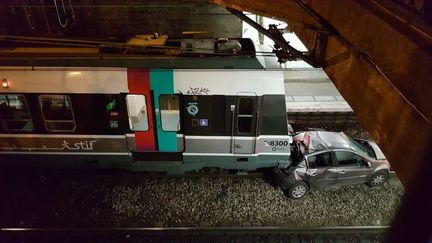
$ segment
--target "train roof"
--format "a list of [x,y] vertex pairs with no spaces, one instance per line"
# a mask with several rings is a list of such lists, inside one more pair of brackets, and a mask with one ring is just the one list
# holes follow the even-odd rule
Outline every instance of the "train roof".
[[[141,68],[166,69],[281,69],[276,56],[269,47],[255,45],[250,39],[244,38],[237,38],[235,39],[186,39],[172,40],[168,41],[169,45],[174,45],[182,50],[185,50],[184,46],[188,47],[193,44],[199,44],[209,48],[213,43],[215,50],[201,52],[191,51],[180,54],[167,55],[168,52],[164,54],[148,54],[132,53],[126,54],[111,52],[104,49],[96,49],[97,51],[91,54],[74,53],[71,47],[67,53],[60,54],[58,53],[49,53],[50,49],[46,47],[48,53],[13,52],[13,48],[0,49],[0,66],[58,67],[118,67]],[[232,46],[227,45],[226,49],[217,49],[221,40],[224,43],[238,42],[240,47],[239,51],[231,53],[227,52]],[[23,47],[14,48],[21,51]],[[167,46],[171,48],[174,46]]]

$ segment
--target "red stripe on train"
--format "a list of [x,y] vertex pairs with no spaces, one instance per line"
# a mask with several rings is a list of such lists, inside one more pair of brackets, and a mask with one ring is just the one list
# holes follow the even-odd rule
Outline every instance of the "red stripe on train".
[[149,130],[144,132],[136,131],[135,130],[136,151],[155,151],[155,140],[153,122],[153,113],[151,112],[153,109],[151,101],[150,90],[150,79],[149,70],[145,69],[128,69],[127,73],[128,77],[128,83],[129,93],[134,94],[140,94],[145,95],[147,110],[148,120],[149,126]]

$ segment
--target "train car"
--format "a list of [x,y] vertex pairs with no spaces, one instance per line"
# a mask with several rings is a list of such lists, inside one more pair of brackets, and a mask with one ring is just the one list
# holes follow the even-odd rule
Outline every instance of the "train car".
[[156,172],[181,173],[208,168],[249,171],[267,167],[286,167],[290,165],[290,137],[287,130],[287,114],[282,70],[263,68],[240,69],[206,68],[204,64],[199,69],[187,68],[163,68],[116,66],[104,67],[46,67],[7,66],[0,67],[0,77],[2,84],[0,91],[0,167],[105,168]]

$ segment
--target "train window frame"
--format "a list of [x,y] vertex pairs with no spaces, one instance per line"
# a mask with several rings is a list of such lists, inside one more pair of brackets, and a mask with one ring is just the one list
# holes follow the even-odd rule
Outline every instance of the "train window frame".
[[[237,113],[237,133],[240,134],[249,134],[253,132],[253,121],[254,115],[255,101],[253,97],[239,97],[237,103],[237,108],[238,106]],[[245,114],[241,113],[241,106],[240,108],[241,100],[246,99],[253,101],[251,102],[252,106],[250,111],[251,113],[249,114]],[[251,128],[247,131],[240,131],[239,127],[240,125],[240,119],[246,118],[250,119],[249,128]]]
[[[44,122],[45,129],[50,132],[75,132],[76,128],[76,124],[75,117],[71,100],[69,96],[64,94],[46,94],[42,95],[39,95],[38,98],[39,103],[39,107],[41,111]],[[43,107],[42,98],[49,98],[54,99],[51,97],[66,97],[69,103],[72,120],[47,120],[45,114]],[[54,123],[69,122],[72,121],[73,123],[73,128],[68,130],[62,129],[51,129],[48,127],[48,123]]]
[[[2,93],[0,96],[15,96],[23,98],[21,99],[18,98],[16,99],[22,101],[23,106],[27,112],[29,119],[3,119],[3,117],[0,121],[2,125],[3,130],[7,132],[33,132],[34,130],[34,125],[33,118],[30,111],[26,97],[22,94],[6,93]],[[15,120],[24,121],[30,121],[31,125],[31,130],[15,129],[11,129],[7,128],[6,123],[8,121],[17,121]],[[10,104],[7,106],[10,107]]]
[[[161,130],[165,132],[177,132],[181,131],[181,115],[180,104],[181,100],[179,95],[177,94],[162,94],[158,96],[159,100],[159,115],[161,126]],[[176,97],[176,98],[178,101],[178,105],[177,109],[178,113],[178,119],[177,126],[176,130],[170,130],[164,129],[164,123],[162,117],[161,99],[166,96],[171,97]]]
[[[147,105],[147,98],[145,95],[141,94],[127,94],[125,100],[126,98],[127,115],[128,113],[129,128],[133,131],[138,131],[145,132],[149,131],[150,128],[149,123],[149,119]],[[131,109],[130,104],[128,97],[138,97],[136,96],[142,97],[144,98],[144,102],[142,107],[140,109],[139,113],[142,114],[143,114],[143,110],[145,115],[143,115],[145,123],[143,124],[146,125],[143,129],[136,129],[133,124],[136,124],[142,119],[138,116],[136,116],[138,122],[135,122],[132,120],[135,116],[131,116]],[[144,109],[144,110],[142,109],[143,107]]]

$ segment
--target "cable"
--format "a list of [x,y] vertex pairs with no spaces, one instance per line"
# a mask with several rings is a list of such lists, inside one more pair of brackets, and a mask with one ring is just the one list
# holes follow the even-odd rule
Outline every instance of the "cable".
[[[57,4],[56,0],[53,0],[54,2],[55,7],[59,23],[62,28],[66,28],[69,22],[70,22],[70,18],[67,16],[66,12],[66,8],[64,2],[64,0],[61,0],[62,4],[63,13],[66,18],[65,22],[63,23],[60,17],[60,15]],[[73,8],[71,2],[71,0],[67,0],[69,1],[69,6],[71,10],[72,15],[71,16],[73,20],[74,23],[75,21],[75,16]]]
[[[56,1],[57,0],[53,0],[54,2],[55,7],[58,19],[58,21],[61,27],[64,28],[66,27],[69,21],[69,19],[66,19],[65,23],[63,24],[60,18],[60,13],[59,15],[58,7]],[[64,4],[63,0],[62,0],[62,4],[64,12],[65,15],[65,11]]]

